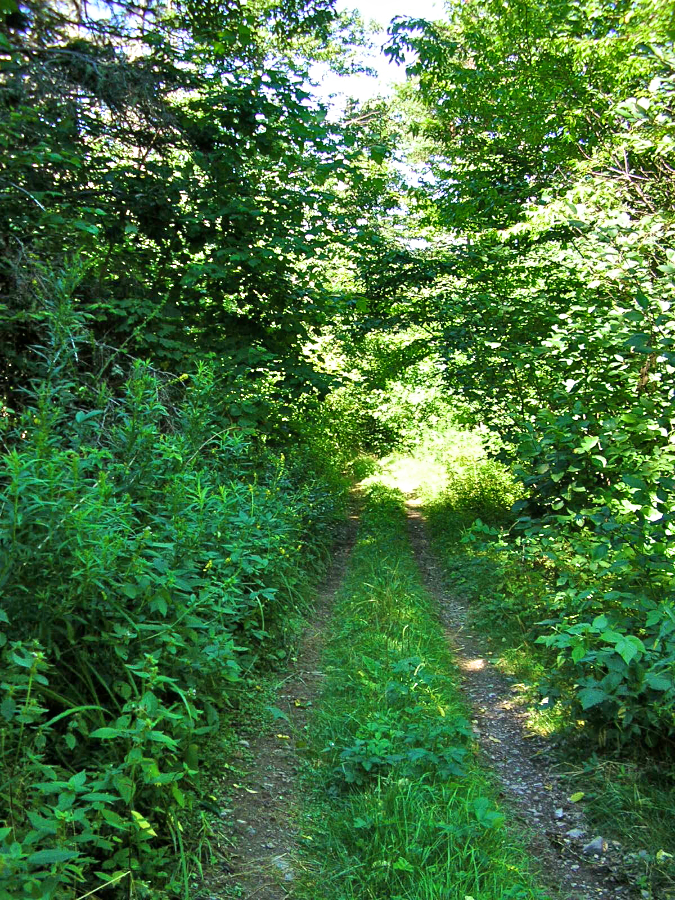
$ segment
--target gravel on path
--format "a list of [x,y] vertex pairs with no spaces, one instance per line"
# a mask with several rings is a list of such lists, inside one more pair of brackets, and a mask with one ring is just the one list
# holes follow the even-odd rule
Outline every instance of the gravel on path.
[[543,883],[561,900],[625,900],[640,895],[627,883],[621,871],[619,846],[590,831],[580,806],[570,801],[567,791],[555,771],[556,759],[546,739],[528,732],[526,714],[513,692],[513,685],[492,664],[485,641],[471,626],[468,606],[458,596],[448,594],[441,569],[432,551],[424,517],[415,498],[409,498],[406,503],[410,539],[427,589],[437,598],[442,623],[462,677],[463,690],[473,712],[474,733],[486,766],[493,769],[499,781],[504,809],[528,836],[529,849],[537,861]]

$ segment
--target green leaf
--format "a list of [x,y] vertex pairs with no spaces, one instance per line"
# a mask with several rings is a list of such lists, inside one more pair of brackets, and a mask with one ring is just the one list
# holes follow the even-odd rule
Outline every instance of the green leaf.
[[624,660],[628,664],[635,658],[641,656],[644,651],[644,645],[640,639],[635,636],[628,635],[616,644],[615,650]]
[[609,699],[609,695],[604,691],[598,688],[587,687],[582,689],[578,692],[578,696],[584,710],[589,709],[602,703]]
[[673,686],[673,682],[670,677],[650,672],[648,672],[645,677],[645,681],[648,686],[654,690],[661,691],[666,691],[671,690]]
[[37,851],[28,857],[28,863],[35,865],[51,865],[56,864],[70,860],[80,856],[80,852],[76,850],[59,849],[55,848]]
[[186,804],[185,796],[175,783],[171,783],[171,792],[179,807],[184,808]]
[[90,737],[94,737],[102,739],[114,739],[120,737],[125,737],[127,736],[125,732],[119,729],[107,727],[101,727],[90,733]]
[[579,452],[587,452],[597,446],[599,442],[599,437],[592,435],[588,435],[582,439],[578,448]]
[[624,640],[624,635],[618,632],[611,630],[604,630],[600,636],[602,640],[608,643],[617,644]]
[[586,648],[584,642],[577,644],[573,647],[571,655],[573,662],[577,663],[581,661],[586,654]]
[[631,475],[623,475],[622,480],[625,484],[632,488],[645,491],[647,488],[646,482],[641,478],[637,476]]
[[135,788],[133,780],[129,776],[121,775],[115,775],[113,778],[113,784],[124,802],[128,804],[132,800]]
[[34,829],[40,833],[57,835],[59,824],[59,820],[54,817],[50,819],[45,819],[37,813],[33,811],[28,811],[27,816]]
[[76,788],[82,787],[86,781],[86,772],[84,770],[72,776],[69,781],[69,785]]
[[98,236],[100,230],[97,226],[84,221],[78,221],[74,223],[74,227],[81,231],[88,233],[95,236]]
[[289,717],[285,712],[274,706],[267,706],[266,710],[271,713],[274,720],[283,720],[290,723],[291,721]]
[[139,829],[145,834],[149,836],[156,836],[156,833],[150,823],[141,813],[136,810],[132,810],[131,813]]
[[12,660],[18,665],[25,668],[30,668],[33,664],[33,658],[28,655],[20,656],[16,653],[12,653],[11,656]]
[[414,873],[415,871],[414,867],[407,860],[400,856],[393,864],[393,869],[399,871],[404,871],[410,873]]
[[104,807],[100,810],[100,814],[106,822],[114,828],[121,831],[129,831],[130,829],[131,823],[123,818],[117,813]]
[[378,164],[382,164],[387,156],[388,150],[386,146],[382,145],[375,145],[370,148],[370,155],[373,160]]
[[152,730],[146,733],[149,739],[155,742],[163,744],[174,748],[178,746],[178,742],[174,739],[160,731]]
[[609,549],[608,545],[604,543],[594,546],[591,553],[592,559],[597,560],[602,560],[607,556]]
[[623,659],[626,664],[629,664],[633,658],[637,655],[637,651],[631,644],[624,640],[617,643],[615,647],[616,653]]

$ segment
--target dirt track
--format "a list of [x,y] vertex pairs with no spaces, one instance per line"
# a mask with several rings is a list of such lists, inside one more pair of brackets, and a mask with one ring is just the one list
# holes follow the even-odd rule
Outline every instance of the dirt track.
[[500,784],[505,810],[526,834],[531,853],[538,862],[541,880],[560,900],[607,900],[635,896],[623,881],[616,853],[611,845],[598,854],[582,850],[596,836],[587,828],[581,808],[569,800],[569,794],[555,773],[555,759],[546,741],[528,731],[525,714],[514,696],[511,683],[495,669],[489,659],[486,643],[469,625],[469,608],[458,598],[447,593],[440,569],[432,551],[424,519],[414,498],[406,503],[410,538],[426,587],[437,599],[444,629],[462,676],[463,690],[472,709],[475,738],[480,746],[485,767],[493,769]]

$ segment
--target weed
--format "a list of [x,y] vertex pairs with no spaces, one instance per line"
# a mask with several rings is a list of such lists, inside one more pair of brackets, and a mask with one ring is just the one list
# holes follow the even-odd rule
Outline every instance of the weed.
[[315,723],[312,765],[306,776],[311,798],[304,812],[305,853],[308,869],[299,888],[301,897],[316,897],[318,883],[326,900],[401,898],[420,900],[474,897],[484,900],[533,900],[542,896],[533,883],[525,853],[505,827],[489,778],[475,763],[470,726],[454,680],[454,666],[440,628],[432,599],[423,588],[406,535],[400,495],[381,487],[370,488],[358,543],[339,597],[325,660],[328,677]]

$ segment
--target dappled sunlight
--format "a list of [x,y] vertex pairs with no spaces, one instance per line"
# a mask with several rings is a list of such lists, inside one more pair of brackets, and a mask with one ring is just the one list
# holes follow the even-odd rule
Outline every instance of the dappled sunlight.
[[475,672],[482,671],[486,665],[486,659],[479,657],[472,659],[462,659],[458,660],[458,667],[465,672]]
[[570,720],[569,711],[559,704],[545,709],[534,709],[530,707],[526,711],[526,726],[528,734],[534,737],[549,738],[564,731],[564,729],[569,728]]
[[407,503],[408,507],[419,507],[442,496],[449,488],[458,474],[468,467],[475,467],[481,459],[485,458],[485,436],[480,430],[463,431],[445,423],[441,425],[429,426],[420,430],[416,446],[407,452],[396,451],[378,461],[374,470],[361,482],[362,486],[377,484],[399,491],[408,497]]
[[362,484],[369,484],[378,483],[407,495],[415,495],[421,490],[439,492],[444,488],[447,481],[447,477],[444,466],[439,462],[430,458],[420,459],[413,456],[404,456],[397,454],[393,454],[380,461],[378,471],[364,480]]
[[416,509],[423,506],[424,501],[419,497],[409,497],[405,502],[405,506],[410,509]]

